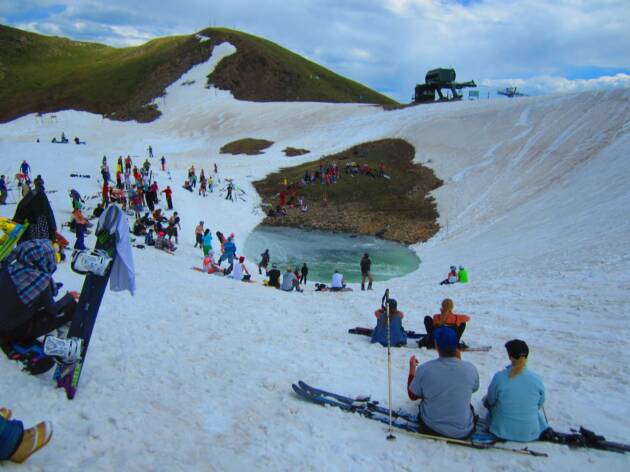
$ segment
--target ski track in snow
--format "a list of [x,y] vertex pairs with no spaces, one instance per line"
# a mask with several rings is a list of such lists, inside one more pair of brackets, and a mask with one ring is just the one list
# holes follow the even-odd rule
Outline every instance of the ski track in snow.
[[[290,390],[297,380],[349,395],[369,394],[387,404],[387,350],[370,344],[367,338],[347,334],[348,327],[373,325],[383,288],[389,287],[405,314],[405,327],[421,332],[423,316],[436,312],[443,297],[453,297],[457,310],[473,316],[464,337],[471,343],[493,345],[491,352],[465,354],[480,370],[481,388],[472,399],[477,412],[492,375],[508,362],[502,345],[510,338],[523,338],[531,345],[530,367],[544,378],[547,390],[546,412],[552,425],[562,431],[582,424],[619,441],[628,441],[630,359],[627,355],[630,303],[629,134],[630,90],[500,101],[430,105],[385,112],[374,106],[313,103],[254,103],[234,100],[229,92],[205,88],[206,78],[218,61],[236,50],[224,42],[209,61],[190,70],[156,101],[164,115],[151,124],[112,122],[84,112],[67,111],[41,117],[30,115],[0,126],[0,171],[12,176],[22,159],[28,159],[34,174],[43,174],[59,226],[70,217],[69,188],[88,196],[99,193],[99,163],[105,153],[113,171],[117,155],[132,155],[136,164],[144,160],[149,143],[154,149],[153,169],[164,154],[170,173],[156,172],[160,188],[171,185],[182,224],[179,249],[174,257],[152,249],[134,250],[137,274],[137,296],[108,292],[102,304],[77,398],[72,402],[52,386],[50,374],[29,378],[7,359],[0,360],[2,402],[29,426],[44,417],[53,421],[56,430],[51,444],[19,470],[413,470],[418,458],[431,470],[629,470],[628,456],[596,451],[574,451],[550,444],[533,444],[529,447],[550,453],[547,459],[468,449],[398,435],[396,443],[386,441],[384,427],[360,417],[300,401]],[[399,136],[416,146],[416,160],[433,168],[446,185],[435,191],[443,230],[428,243],[413,246],[423,262],[417,272],[376,286],[376,291],[319,295],[310,283],[305,294],[286,294],[255,284],[247,285],[189,270],[202,261],[194,247],[194,226],[202,218],[212,231],[235,232],[238,248],[262,217],[252,182],[282,167],[307,162],[365,141]],[[215,193],[204,199],[181,189],[186,169],[192,164],[209,172],[216,161],[221,179],[232,177],[246,192],[246,202],[228,203]],[[416,410],[406,394],[408,357],[414,352],[422,361],[435,357],[433,352],[392,349],[394,406]],[[219,155],[220,146],[243,137],[268,138],[276,143],[261,156]],[[468,267],[472,281],[466,286],[439,287],[449,265],[462,263]],[[83,280],[62,263],[55,276],[68,289],[79,289]],[[86,146],[50,144],[62,132],[88,141]],[[310,155],[288,158],[280,151],[287,146],[310,148]],[[0,208],[2,216],[13,216],[14,204]],[[92,179],[70,179],[72,172],[92,175]],[[247,262],[255,280],[260,281],[253,261]],[[63,234],[72,244],[75,238],[64,228]]]

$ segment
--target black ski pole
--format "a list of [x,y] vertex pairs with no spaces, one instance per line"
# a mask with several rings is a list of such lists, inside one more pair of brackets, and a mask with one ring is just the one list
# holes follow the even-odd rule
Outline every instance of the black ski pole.
[[389,296],[389,289],[386,289],[383,298],[385,306],[387,329],[387,344],[388,364],[388,394],[389,426],[387,438],[389,440],[394,440],[395,438],[392,427],[393,420],[392,407],[392,381],[391,358],[391,338],[390,319]]

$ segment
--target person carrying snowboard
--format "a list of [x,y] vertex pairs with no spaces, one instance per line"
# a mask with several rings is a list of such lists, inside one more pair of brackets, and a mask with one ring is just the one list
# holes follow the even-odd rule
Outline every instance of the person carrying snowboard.
[[372,290],[373,279],[371,275],[371,260],[368,253],[365,253],[360,261],[360,265],[362,277],[361,282],[361,290],[365,290],[365,282],[367,278],[368,284],[367,290]]
[[527,369],[527,360],[529,353],[529,346],[522,340],[514,339],[507,342],[505,346],[510,363],[508,367],[496,373],[492,379],[483,402],[488,410],[486,421],[492,434],[500,439],[512,441],[533,441],[538,439],[549,427],[541,410],[545,401],[545,389],[542,379],[536,374]]
[[407,387],[410,400],[421,400],[418,419],[420,433],[443,436],[458,439],[466,438],[473,432],[475,424],[474,419],[474,413],[471,403],[472,394],[479,389],[479,377],[477,369],[472,363],[459,359],[457,335],[451,328],[438,328],[434,332],[435,347],[440,357],[420,365],[414,355],[410,357]]

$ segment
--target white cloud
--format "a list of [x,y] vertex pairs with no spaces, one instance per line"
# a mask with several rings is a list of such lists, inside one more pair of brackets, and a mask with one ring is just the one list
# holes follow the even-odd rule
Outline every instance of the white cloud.
[[524,79],[517,78],[511,79],[483,80],[480,85],[486,87],[499,89],[503,88],[517,86],[518,90],[528,94],[537,95],[553,93],[568,93],[581,92],[591,90],[600,90],[612,88],[625,88],[630,87],[630,74],[621,73],[611,76],[606,76],[590,79],[580,79],[570,80],[563,77],[541,76]]

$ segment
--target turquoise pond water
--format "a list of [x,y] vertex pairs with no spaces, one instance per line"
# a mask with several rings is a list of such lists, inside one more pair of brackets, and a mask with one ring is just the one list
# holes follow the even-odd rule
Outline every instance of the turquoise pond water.
[[419,267],[420,261],[416,254],[405,245],[369,236],[356,236],[345,233],[336,233],[320,231],[311,231],[292,228],[264,226],[262,225],[255,228],[245,242],[244,253],[252,270],[254,264],[260,262],[260,255],[265,249],[269,249],[272,263],[277,263],[280,270],[284,271],[288,265],[301,267],[305,261],[309,269],[309,280],[322,282],[329,284],[334,270],[338,269],[349,283],[361,282],[360,261],[364,253],[368,253],[372,261],[372,274],[375,281],[383,281],[402,276],[414,271]]

